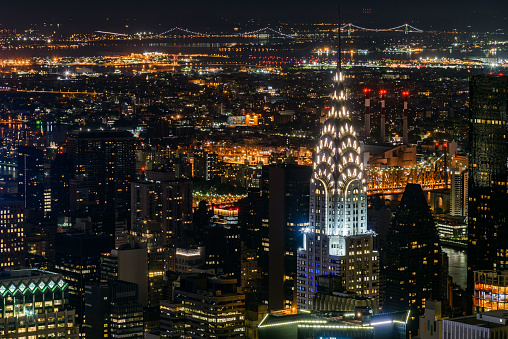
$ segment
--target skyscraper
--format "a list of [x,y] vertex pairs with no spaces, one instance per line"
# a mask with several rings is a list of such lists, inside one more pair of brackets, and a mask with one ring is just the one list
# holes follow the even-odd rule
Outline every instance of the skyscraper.
[[85,305],[84,297],[85,289],[85,285],[91,281],[98,281],[100,276],[100,259],[101,253],[110,252],[115,241],[112,237],[104,235],[97,235],[85,233],[69,233],[61,233],[56,235],[55,254],[55,271],[63,276],[64,280],[69,283],[69,303],[76,311],[78,325],[82,325]]
[[105,283],[94,282],[85,286],[85,323],[83,327],[86,338],[128,338],[139,339],[144,338],[143,327],[143,306],[138,300],[138,284],[118,280]]
[[444,265],[442,261],[437,228],[421,186],[416,184],[408,184],[388,231],[386,249],[382,254],[382,278],[386,279],[384,299],[385,303],[383,310],[392,312],[411,307],[421,312],[425,306],[425,301],[434,300],[444,301],[441,286],[442,278],[440,274],[440,268]]
[[269,310],[295,309],[297,270],[297,255],[298,247],[302,245],[302,230],[309,226],[309,180],[313,169],[309,166],[287,165],[268,166],[269,188],[268,204],[269,228],[269,263],[268,267],[269,291]]
[[19,146],[17,152],[17,162],[19,171],[18,180],[18,193],[19,197],[24,203],[25,208],[40,210],[42,211],[44,206],[44,152],[32,146]]
[[188,180],[174,180],[174,173],[166,172],[147,171],[145,180],[131,183],[131,221],[130,240],[131,244],[147,249],[148,257],[149,292],[148,297],[148,304],[152,307],[159,307],[163,282],[163,273],[167,264],[167,245],[183,244],[193,235],[191,231],[192,221],[192,182]]
[[237,293],[237,279],[226,278],[204,274],[189,274],[180,276],[180,286],[174,289],[171,301],[162,301],[160,309],[161,315],[161,338],[245,338],[245,295]]
[[471,303],[474,284],[473,279],[473,272],[479,270],[508,269],[508,207],[508,195],[507,191],[508,179],[508,121],[507,117],[508,95],[508,76],[489,75],[471,76],[470,83],[469,143],[470,147],[469,168],[469,198],[468,213],[469,217],[468,234],[468,299]]
[[110,252],[101,254],[100,277],[101,282],[117,281],[118,280],[137,284],[139,295],[139,302],[144,306],[146,306],[148,302],[148,263],[147,248],[138,248],[132,249],[128,246],[124,246],[124,248],[114,249]]
[[175,179],[174,173],[170,172],[146,171],[146,180],[131,182],[131,224],[133,229],[143,227],[142,225],[151,222],[159,224],[163,235],[164,244],[174,243],[178,240],[180,243],[184,242],[184,238],[192,236],[192,182],[189,180]]
[[75,211],[75,217],[90,217],[95,232],[101,232],[111,235],[115,235],[115,221],[124,221],[129,219],[130,195],[130,184],[133,180],[136,172],[135,151],[135,140],[131,133],[126,131],[95,131],[87,132],[83,131],[74,133],[69,136],[67,149],[72,166],[71,194],[72,198],[70,209]]
[[3,270],[9,268],[23,266],[25,263],[25,247],[24,224],[24,206],[22,201],[9,201],[5,200],[0,202],[0,223],[2,230],[0,234],[0,269]]
[[331,107],[321,130],[321,134],[316,149],[310,191],[310,226],[305,232],[303,248],[298,250],[297,304],[300,309],[308,309],[312,307],[312,299],[316,292],[318,276],[330,274],[342,277],[342,285],[345,290],[369,297],[376,297],[378,293],[378,254],[373,249],[373,233],[367,230],[367,186],[360,146],[346,104],[346,91],[341,66],[340,31],[339,33],[338,56]]

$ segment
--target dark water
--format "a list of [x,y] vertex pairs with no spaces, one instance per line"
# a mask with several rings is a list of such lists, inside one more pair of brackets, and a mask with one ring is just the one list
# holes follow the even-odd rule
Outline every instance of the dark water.
[[464,250],[459,250],[447,247],[442,247],[443,252],[447,253],[449,260],[449,274],[453,279],[454,283],[458,284],[461,288],[465,289],[467,282],[467,252]]
[[[252,55],[268,55],[289,56],[311,60],[319,60],[320,62],[335,61],[336,57],[331,52],[329,55],[313,53],[317,49],[324,47],[324,43],[316,42],[301,44],[289,44],[271,45],[265,52],[257,53],[254,49],[269,46],[265,45],[258,45],[253,41],[237,41],[233,40],[213,41],[194,41],[197,39],[176,39],[164,41],[138,41],[134,40],[105,42],[77,43],[73,45],[61,45],[52,49],[45,46],[25,46],[16,48],[0,49],[0,58],[62,57],[83,57],[125,55],[132,53],[154,52],[171,54],[214,53],[222,51],[222,54],[228,54],[234,58],[242,59]],[[426,50],[416,53],[396,53],[385,51],[369,52],[365,54],[360,53],[350,54],[344,51],[343,58],[359,61],[387,59],[408,60],[416,60],[422,58],[441,58],[474,59],[487,58],[491,60],[508,58],[508,52],[502,51],[495,55],[481,51],[467,52],[456,50],[451,51],[437,50]],[[231,53],[226,53],[222,47],[246,47],[235,52],[236,48],[232,48]],[[363,46],[358,46],[361,50]]]
[[0,49],[0,58],[20,58],[43,57],[85,57],[123,55],[127,55],[133,53],[139,53],[152,52],[173,54],[184,53],[201,53],[216,51],[222,47],[228,47],[232,43],[208,43],[204,42],[194,43],[186,41],[164,42],[156,42],[130,41],[129,42],[109,43],[91,43],[63,46],[53,48],[49,48],[45,46],[36,46],[20,48]]

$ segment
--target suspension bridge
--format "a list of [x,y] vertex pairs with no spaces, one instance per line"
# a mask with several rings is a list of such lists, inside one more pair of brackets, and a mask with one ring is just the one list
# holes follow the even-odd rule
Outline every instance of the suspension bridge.
[[[155,34],[143,34],[143,36],[152,38],[163,37],[167,37],[179,35],[187,35],[193,37],[224,38],[247,37],[254,37],[263,34],[272,34],[283,38],[298,39],[302,39],[301,34],[297,33],[288,34],[274,29],[268,26],[256,30],[237,33],[220,33],[200,32],[181,27],[175,27],[161,33]],[[356,31],[377,32],[398,31],[403,32],[406,34],[414,32],[419,33],[424,31],[406,23],[398,26],[387,28],[368,28],[359,26],[352,23],[349,23],[344,25],[340,28],[342,32],[346,32],[350,36],[352,32]],[[130,34],[102,31],[95,31],[95,33],[125,37],[140,37],[142,34]]]

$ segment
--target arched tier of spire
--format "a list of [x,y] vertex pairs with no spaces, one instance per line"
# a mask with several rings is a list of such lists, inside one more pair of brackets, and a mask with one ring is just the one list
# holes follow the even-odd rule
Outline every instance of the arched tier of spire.
[[344,75],[338,70],[334,77],[334,91],[332,97],[331,107],[327,115],[327,119],[323,125],[316,149],[316,154],[314,162],[314,170],[313,179],[323,182],[328,192],[343,192],[347,187],[349,183],[356,180],[360,181],[366,192],[366,183],[360,145],[357,139],[355,131],[346,106],[347,97],[344,85]]

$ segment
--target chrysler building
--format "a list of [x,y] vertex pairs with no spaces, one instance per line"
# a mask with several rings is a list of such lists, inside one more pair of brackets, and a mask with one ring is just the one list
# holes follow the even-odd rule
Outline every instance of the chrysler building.
[[341,277],[343,291],[366,297],[378,297],[379,254],[373,250],[373,232],[367,230],[367,185],[360,145],[347,108],[347,97],[341,65],[340,28],[337,56],[337,69],[335,74],[331,106],[321,130],[320,136],[316,147],[310,189],[310,225],[304,232],[303,248],[298,249],[297,276],[297,304],[299,309],[312,309],[312,300],[317,291],[317,277],[324,275],[335,275]]

